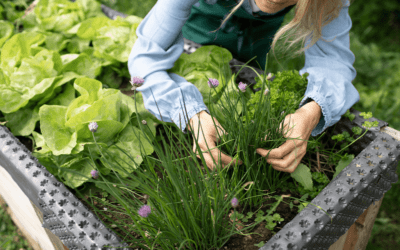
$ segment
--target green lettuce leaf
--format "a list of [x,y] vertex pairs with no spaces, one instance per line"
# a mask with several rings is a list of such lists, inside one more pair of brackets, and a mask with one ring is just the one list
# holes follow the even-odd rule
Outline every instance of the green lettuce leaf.
[[0,67],[6,72],[8,76],[13,72],[15,67],[19,67],[21,63],[22,59],[33,55],[32,51],[32,47],[36,47],[40,45],[45,42],[45,35],[39,33],[33,32],[24,32],[26,33],[21,33],[13,35],[9,40],[7,40],[3,46],[2,50]]
[[0,49],[1,49],[5,42],[13,35],[14,31],[14,27],[12,23],[4,20],[0,20]]
[[77,74],[91,78],[94,78],[98,76],[101,72],[101,67],[102,67],[101,63],[97,60],[92,60],[94,59],[90,56],[84,53],[80,54],[66,54],[62,56],[61,55],[62,65],[63,63],[62,69],[59,73],[70,72],[74,72]]
[[106,17],[99,16],[97,17],[89,18],[81,23],[76,34],[79,38],[93,41],[94,52],[93,55],[99,58],[102,58],[114,63],[121,62],[127,62],[129,55],[134,44],[137,39],[136,30],[142,19],[138,17],[132,17],[125,19],[118,16],[114,21]]
[[101,4],[96,1],[88,0],[78,0],[73,2],[66,0],[40,0],[37,4],[34,10],[39,27],[43,30],[48,31],[60,32],[61,33],[70,29],[77,24],[83,21],[87,18],[94,16],[105,15],[101,10]]
[[76,188],[80,186],[92,178],[91,173],[92,170],[94,169],[92,160],[88,157],[80,157],[68,162],[68,166],[65,167],[69,168],[66,171],[62,171],[60,175],[64,179],[63,183],[68,186],[75,189]]
[[[153,153],[154,149],[151,143],[151,139],[148,135],[144,133],[137,127],[128,125],[120,134],[117,143],[108,148],[104,156],[99,159],[107,168],[111,168],[118,172],[123,178],[128,177],[143,161],[142,155],[149,155]],[[119,148],[123,149],[126,153],[126,154],[122,152]],[[129,158],[133,158],[133,160]]]
[[64,106],[68,107],[72,101],[76,98],[75,91],[75,90],[72,84],[70,83],[69,83],[62,86],[62,90],[60,94],[56,97],[52,99],[48,103],[48,105],[57,105]]
[[52,151],[54,155],[70,154],[72,149],[74,148],[77,142],[77,132],[73,129],[65,125],[66,121],[65,116],[66,118],[67,107],[61,106],[51,105],[44,105],[39,109],[40,125],[40,129],[45,140],[46,144]]
[[46,49],[55,51],[60,52],[65,48],[70,40],[66,38],[63,34],[59,33],[51,32],[43,32],[41,33],[46,35],[45,44],[45,46],[44,46]]
[[4,118],[5,117],[7,121],[6,125],[15,136],[27,136],[31,134],[35,128],[37,121],[39,121],[39,106],[37,106],[33,109],[33,111],[31,107],[27,107],[20,109],[16,112],[7,114],[7,113],[4,114]]
[[74,80],[74,88],[79,92],[80,96],[72,100],[76,93],[69,87],[65,87],[68,91],[52,102],[63,105],[44,105],[40,108],[39,113],[42,134],[46,144],[55,155],[66,154],[76,154],[84,150],[84,146],[93,143],[93,134],[88,128],[89,123],[96,121],[99,127],[94,136],[96,142],[105,146],[111,146],[115,141],[117,136],[127,125],[131,116],[134,112],[134,101],[130,98],[121,94],[120,90],[110,89],[102,89],[102,84],[98,80],[83,77]]
[[[213,45],[208,46],[203,46],[199,48],[193,53],[189,55],[183,53],[174,64],[174,67],[167,71],[169,73],[174,73],[184,78],[189,82],[195,85],[199,90],[203,97],[203,100],[206,106],[207,106],[213,103],[217,103],[228,83],[231,79],[232,75],[229,65],[229,61],[233,58],[231,53],[226,49]],[[207,82],[208,82],[211,77],[218,80],[220,84],[216,89],[210,89]],[[211,95],[210,101],[209,99],[209,95]],[[218,69],[221,69],[221,74]]]
[[[3,64],[0,80],[0,96],[2,97],[0,100],[0,110],[5,113],[10,113],[15,112],[21,108],[25,107],[29,101],[44,101],[44,98],[51,96],[53,91],[54,87],[64,84],[75,76],[70,76],[69,80],[64,79],[63,76],[57,76],[59,71],[56,71],[61,69],[61,59],[58,53],[54,51],[50,51],[43,49],[33,56],[23,57],[19,57],[19,54],[10,59],[14,63]],[[13,66],[13,70],[7,71],[8,66]],[[2,60],[11,54],[2,56]],[[6,47],[12,39],[7,41],[5,47]],[[20,63],[16,62],[21,58]],[[15,47],[19,47],[17,43]],[[20,46],[21,48],[25,46]]]

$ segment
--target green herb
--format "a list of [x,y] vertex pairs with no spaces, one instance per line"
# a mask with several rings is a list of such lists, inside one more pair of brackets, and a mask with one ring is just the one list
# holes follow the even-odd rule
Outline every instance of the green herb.
[[259,242],[261,243],[255,244],[253,245],[259,247],[260,247],[260,248],[265,245],[265,242],[263,241]]
[[[277,117],[284,110],[285,114],[294,113],[299,107],[300,102],[303,98],[308,82],[307,78],[309,74],[307,73],[300,75],[297,70],[287,70],[289,71],[277,72],[277,75],[271,74],[275,77],[272,83],[264,83],[260,77],[256,77],[255,79],[257,82],[254,87],[255,89],[260,87],[263,89],[253,94],[247,105],[248,112],[250,119],[254,119],[255,110],[257,106],[261,105],[261,101],[269,101],[273,115]],[[271,97],[268,99],[263,97],[264,91],[267,87],[269,90],[268,95]],[[285,107],[280,106],[285,103]],[[246,117],[243,117],[244,121],[246,120]]]
[[362,113],[361,111],[360,116],[363,116],[365,120],[366,119],[372,118],[372,112],[367,112],[369,113],[363,112]]
[[372,122],[368,121],[366,121],[361,125],[366,128],[377,127],[379,124],[379,122],[377,121]]
[[293,178],[301,184],[305,189],[312,190],[313,186],[312,177],[310,170],[310,168],[305,165],[301,163],[300,163],[294,172],[290,174]]
[[357,135],[360,135],[362,132],[363,131],[362,128],[358,127],[352,127],[352,132]]
[[350,121],[353,121],[355,119],[355,115],[351,113],[350,114],[350,110],[347,110],[345,114],[343,116],[347,117],[347,119],[348,117]]
[[336,171],[332,179],[334,179],[345,167],[349,165],[354,158],[354,155],[349,155],[345,154],[347,155],[345,156],[341,159],[336,167]]

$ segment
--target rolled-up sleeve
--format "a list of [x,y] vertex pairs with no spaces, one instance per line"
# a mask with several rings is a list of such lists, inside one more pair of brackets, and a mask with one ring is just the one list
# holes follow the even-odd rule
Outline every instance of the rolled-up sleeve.
[[[323,132],[326,128],[336,124],[347,110],[359,101],[360,97],[358,92],[352,83],[356,76],[356,71],[353,65],[355,61],[355,57],[350,48],[350,41],[349,32],[352,26],[352,22],[348,12],[350,2],[347,0],[342,8],[338,17],[322,29],[322,36],[326,41],[320,39],[311,47],[305,51],[305,66],[298,72],[302,75],[307,72],[309,72],[307,89],[299,107],[301,107],[312,99],[321,107],[322,113],[321,119],[310,135],[315,136]],[[309,38],[304,46],[309,44],[310,40]]]
[[131,51],[128,61],[128,69],[132,77],[139,76],[145,80],[143,85],[136,90],[142,92],[145,108],[150,112],[158,119],[165,122],[174,122],[185,134],[186,122],[187,124],[186,112],[189,119],[202,110],[209,112],[198,89],[193,84],[188,82],[182,77],[176,74],[165,72],[173,67],[175,62],[182,55],[184,43],[182,32],[182,28],[190,14],[191,8],[198,0],[158,0],[151,10],[137,28],[136,33],[138,37]]

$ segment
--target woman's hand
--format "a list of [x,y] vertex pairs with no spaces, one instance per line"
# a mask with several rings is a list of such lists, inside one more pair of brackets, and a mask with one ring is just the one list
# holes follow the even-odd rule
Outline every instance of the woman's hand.
[[319,122],[321,115],[322,115],[320,106],[315,101],[311,101],[300,108],[293,114],[288,114],[283,121],[284,134],[284,138],[300,138],[298,139],[292,139],[288,140],[278,148],[270,150],[259,148],[255,149],[257,153],[265,158],[269,152],[269,156],[266,159],[269,164],[276,170],[284,172],[293,173],[306,153],[307,143],[312,131]]
[[[205,111],[201,111],[190,119],[190,126],[188,125],[188,130],[192,132],[194,139],[198,138],[198,143],[201,151],[203,152],[203,156],[209,169],[214,170],[215,166],[213,158],[218,165],[219,156],[221,158],[221,162],[223,167],[230,165],[231,163],[236,164],[236,159],[234,160],[229,156],[220,152],[220,151],[216,146],[217,139],[220,140],[222,135],[226,133],[225,131],[219,123],[215,117],[214,119],[214,123],[211,116]],[[194,140],[193,151],[199,159],[200,155],[197,152],[196,142]],[[239,166],[243,162],[239,160]],[[216,125],[218,129],[218,134],[216,127]]]

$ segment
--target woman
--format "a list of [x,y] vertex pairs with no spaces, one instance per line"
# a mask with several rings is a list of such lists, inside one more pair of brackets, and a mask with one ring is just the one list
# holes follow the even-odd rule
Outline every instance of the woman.
[[[320,134],[328,127],[338,122],[343,114],[359,100],[359,95],[352,82],[357,74],[353,66],[355,59],[354,54],[350,51],[349,34],[352,24],[348,11],[350,0],[240,0],[239,4],[229,13],[230,9],[236,4],[235,0],[159,0],[136,29],[138,38],[133,47],[127,63],[131,76],[141,76],[146,82],[136,90],[142,91],[145,107],[160,120],[174,123],[184,131],[187,125],[197,140],[208,167],[213,170],[220,156],[222,167],[236,162],[230,156],[223,154],[217,149],[208,150],[207,148],[214,148],[218,135],[225,132],[216,119],[212,119],[199,91],[195,86],[176,74],[172,74],[165,72],[172,67],[183,51],[183,37],[203,45],[215,44],[230,50],[234,58],[247,62],[256,55],[256,60],[264,70],[267,53],[270,49],[271,40],[273,50],[278,38],[287,31],[296,28],[295,40],[291,41],[289,48],[300,39],[306,45],[295,54],[305,53],[305,66],[298,72],[302,74],[309,72],[307,90],[298,110],[293,114],[288,114],[283,121],[285,138],[299,138],[288,140],[278,148],[270,150],[258,148],[257,153],[263,156],[274,169],[292,174],[306,153],[308,137]],[[283,21],[284,15],[296,5],[296,14],[292,21],[278,30]],[[194,141],[193,151],[198,150]],[[219,127],[217,132],[214,122]],[[186,112],[183,104],[185,100]]]

